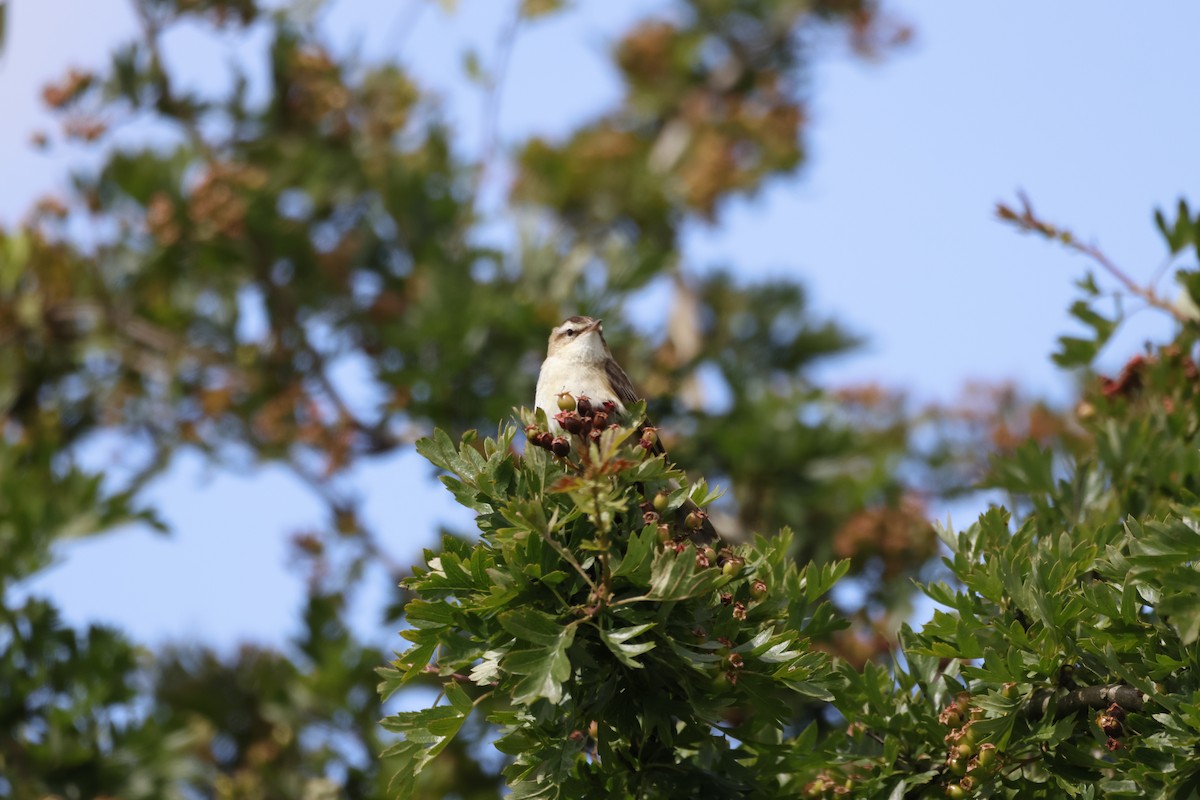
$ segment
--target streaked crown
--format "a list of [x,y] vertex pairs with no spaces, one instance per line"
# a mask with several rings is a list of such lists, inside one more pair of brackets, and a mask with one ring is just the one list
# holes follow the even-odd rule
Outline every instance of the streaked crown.
[[603,338],[602,321],[588,316],[572,316],[553,329],[549,338],[548,353],[551,356],[558,352],[568,349],[572,350],[579,349],[606,351],[607,346]]

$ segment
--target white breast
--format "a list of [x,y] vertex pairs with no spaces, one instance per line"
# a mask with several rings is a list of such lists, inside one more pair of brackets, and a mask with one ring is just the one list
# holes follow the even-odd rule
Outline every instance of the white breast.
[[595,403],[614,402],[620,412],[624,412],[624,406],[612,391],[602,366],[587,365],[561,358],[552,358],[543,362],[536,388],[535,406],[544,411],[550,423],[551,430],[557,433],[560,429],[552,417],[560,411],[557,405],[557,395],[565,390],[575,397],[586,396]]

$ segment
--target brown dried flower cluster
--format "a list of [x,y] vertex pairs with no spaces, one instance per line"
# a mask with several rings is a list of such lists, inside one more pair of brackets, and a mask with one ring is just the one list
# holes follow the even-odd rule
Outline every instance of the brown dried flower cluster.
[[914,499],[908,499],[898,506],[868,509],[859,512],[850,518],[834,535],[834,554],[839,558],[849,558],[860,560],[873,556],[879,557],[883,565],[883,575],[885,579],[896,576],[915,563],[921,563],[937,552],[937,536],[927,519],[920,503]]
[[267,183],[268,173],[259,167],[234,163],[216,163],[211,165],[191,192],[188,201],[187,215],[199,239],[208,239],[220,236],[235,239],[241,238],[244,234],[244,223],[247,206],[244,192],[258,190]]
[[95,77],[93,73],[75,68],[71,68],[66,76],[58,82],[44,86],[42,94],[43,101],[52,108],[60,109],[77,99],[94,83]]

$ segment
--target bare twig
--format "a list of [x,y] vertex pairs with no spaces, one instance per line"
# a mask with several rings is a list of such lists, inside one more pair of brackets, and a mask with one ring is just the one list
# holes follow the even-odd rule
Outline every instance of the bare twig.
[[[475,685],[475,683],[469,676],[458,673],[454,673],[443,676],[451,679],[457,682]],[[440,670],[435,664],[428,664],[423,671],[425,674],[440,675]],[[497,681],[491,681],[486,685],[497,686]]]
[[402,50],[408,38],[417,27],[423,14],[431,4],[425,0],[410,0],[405,8],[398,9],[389,28],[385,40],[394,44]]
[[521,4],[517,3],[512,17],[501,31],[496,45],[497,61],[493,73],[489,76],[487,89],[483,102],[483,132],[478,169],[475,179],[476,196],[494,160],[497,146],[502,90],[522,18]]
[[1141,299],[1149,305],[1168,313],[1181,323],[1189,321],[1188,317],[1170,301],[1162,297],[1154,290],[1153,285],[1140,285],[1095,245],[1083,243],[1068,230],[1056,226],[1039,218],[1035,213],[1027,196],[1019,192],[1018,197],[1022,208],[1018,211],[1003,203],[997,203],[996,214],[1001,220],[1012,223],[1025,232],[1036,233],[1059,242],[1069,248],[1090,258],[1106,272],[1117,280],[1131,294]]
[[[361,520],[356,513],[354,518],[359,522],[357,540],[362,546],[365,552],[387,571],[392,579],[398,583],[412,573],[403,566],[381,545],[375,533],[361,524]],[[292,472],[326,503],[334,511],[351,509],[353,504],[337,494],[327,481],[311,473],[294,460],[289,460],[285,462]]]

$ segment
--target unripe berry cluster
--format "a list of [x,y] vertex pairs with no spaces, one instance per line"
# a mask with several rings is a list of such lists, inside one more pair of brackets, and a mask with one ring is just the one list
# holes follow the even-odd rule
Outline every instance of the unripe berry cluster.
[[972,729],[973,722],[983,719],[985,714],[982,708],[971,705],[971,696],[963,691],[939,715],[939,721],[951,729],[944,738],[948,748],[945,766],[947,781],[944,794],[950,798],[967,798],[977,785],[995,773],[998,766],[998,753],[995,745],[988,742],[979,743],[976,731]]

